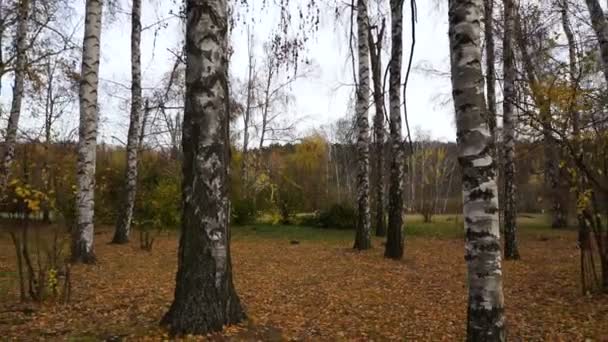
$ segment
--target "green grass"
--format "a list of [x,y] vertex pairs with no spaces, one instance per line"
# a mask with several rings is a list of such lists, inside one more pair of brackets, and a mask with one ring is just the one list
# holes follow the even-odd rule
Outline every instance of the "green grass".
[[[354,238],[354,230],[327,229],[300,225],[273,225],[266,223],[259,223],[250,225],[231,227],[234,240],[269,239],[290,240],[324,242],[334,242],[349,241]],[[406,215],[405,232],[406,237],[423,237],[453,239],[461,239],[464,235],[462,215],[436,215],[430,223],[424,223],[421,215]],[[536,235],[540,233],[550,235],[554,232],[559,233],[549,227],[546,217],[538,214],[522,214],[518,219],[520,234],[529,234]]]

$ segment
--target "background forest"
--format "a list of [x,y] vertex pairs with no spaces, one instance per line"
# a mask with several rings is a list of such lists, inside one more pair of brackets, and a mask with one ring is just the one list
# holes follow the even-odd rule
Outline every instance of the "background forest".
[[[79,338],[97,340],[181,338],[229,340],[440,340],[505,341],[508,335],[521,340],[603,340],[608,338],[608,135],[607,131],[608,43],[608,5],[595,0],[454,0],[421,4],[413,0],[302,1],[154,0],[88,0],[79,5],[67,0],[6,0],[0,2],[0,257],[0,335],[19,340]],[[450,53],[440,65],[424,59],[440,51],[423,44],[424,58],[417,59],[417,28],[424,17],[418,6],[447,20],[441,41]],[[450,110],[456,138],[438,138],[442,125],[434,109],[421,106],[417,87],[436,90],[433,104]],[[113,26],[129,26],[130,79],[114,76],[126,61]],[[304,112],[335,100],[347,103],[345,112],[307,118]],[[339,82],[324,93],[309,83],[340,67]],[[344,47],[333,55],[319,44],[329,35],[339,36]],[[449,96],[433,85],[438,81],[450,83]],[[423,116],[427,125],[411,124]]]

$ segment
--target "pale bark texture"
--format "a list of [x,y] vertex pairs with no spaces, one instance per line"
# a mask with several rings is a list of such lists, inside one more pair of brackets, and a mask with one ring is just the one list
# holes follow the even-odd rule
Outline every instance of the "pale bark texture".
[[482,0],[449,0],[449,28],[451,63],[451,72],[457,129],[458,159],[462,169],[463,199],[463,209],[465,229],[465,259],[467,263],[468,297],[467,341],[502,341],[506,340],[502,279],[501,258],[497,201],[497,188],[495,180],[495,168],[492,156],[492,138],[486,119],[486,108],[483,90],[483,77],[481,69],[481,52],[480,23],[483,6]]
[[224,326],[240,322],[245,316],[233,284],[229,244],[230,236],[228,225],[229,213],[228,187],[229,145],[228,41],[227,0],[188,0],[186,6],[187,23],[186,30],[186,91],[182,147],[183,151],[182,224],[178,255],[178,267],[174,301],[161,322],[169,328],[171,334],[204,334],[214,331],[220,331]]
[[375,158],[374,183],[373,181],[375,196],[375,212],[374,220],[376,236],[382,237],[386,235],[386,230],[384,196],[384,144],[385,140],[384,123],[384,95],[382,83],[382,63],[381,59],[382,45],[385,27],[385,23],[383,20],[382,25],[375,44],[372,37],[372,29],[369,30],[370,54],[373,84],[373,94],[375,109],[374,124]]
[[14,158],[17,133],[21,111],[21,107],[24,89],[24,80],[26,71],[27,27],[29,8],[29,0],[20,0],[18,8],[16,40],[16,49],[13,94],[4,145],[4,152],[2,168],[0,171],[0,191],[6,189],[11,172],[11,166]]
[[94,203],[96,156],[96,146],[98,115],[98,77],[100,56],[101,25],[103,0],[87,0],[85,17],[82,65],[79,92],[80,116],[77,167],[76,226],[73,232],[72,251],[72,261],[90,263],[95,261],[93,244],[94,232]]
[[401,102],[400,92],[401,86],[402,51],[403,42],[402,33],[403,20],[402,17],[404,0],[391,0],[390,4],[391,8],[391,56],[389,68],[389,107],[390,123],[389,121],[391,154],[390,161],[389,191],[388,227],[385,253],[385,257],[396,259],[402,258],[404,251],[403,220],[403,193],[404,163],[405,159],[402,141]]
[[585,0],[590,14],[593,29],[596,35],[599,45],[603,68],[606,81],[608,84],[608,22],[600,5],[598,0]]
[[138,165],[139,137],[143,102],[142,98],[141,75],[141,55],[140,51],[141,33],[141,0],[133,0],[132,4],[131,43],[131,72],[132,76],[131,95],[131,109],[126,151],[127,155],[125,177],[125,204],[121,206],[117,224],[112,242],[119,244],[128,243],[130,234],[135,202],[137,185]]
[[369,145],[370,141],[369,132],[368,113],[370,89],[370,57],[368,35],[368,31],[367,0],[358,0],[357,7],[358,76],[359,80],[356,99],[357,145],[357,222],[354,248],[358,250],[365,250],[371,248],[371,239],[369,191]]
[[516,201],[515,166],[514,160],[515,154],[515,140],[514,135],[516,120],[514,113],[514,106],[516,98],[515,89],[515,76],[516,72],[514,60],[513,41],[514,15],[514,4],[513,0],[504,0],[504,28],[503,51],[503,74],[504,82],[503,117],[503,145],[504,151],[503,155],[504,169],[504,205],[505,259],[519,259],[519,254],[517,245],[516,226]]

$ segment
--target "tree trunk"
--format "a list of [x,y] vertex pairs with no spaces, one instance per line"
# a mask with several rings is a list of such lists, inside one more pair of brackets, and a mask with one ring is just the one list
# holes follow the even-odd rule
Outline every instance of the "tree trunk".
[[162,319],[162,323],[168,326],[172,334],[203,334],[221,330],[223,326],[240,322],[245,316],[233,284],[229,244],[230,234],[228,225],[229,213],[228,187],[229,145],[228,33],[227,0],[211,0],[207,1],[187,0],[186,51],[187,57],[186,74],[186,95],[182,146],[183,150],[182,217],[182,228],[179,247],[175,294],[174,300],[169,310]]
[[504,195],[505,200],[504,207],[505,247],[505,258],[515,260],[520,258],[517,245],[516,228],[516,216],[517,211],[516,204],[515,165],[514,161],[515,151],[514,152],[515,144],[514,131],[516,123],[516,119],[514,115],[514,104],[516,99],[515,88],[515,70],[513,46],[514,8],[514,0],[504,0],[504,29],[503,52],[504,93],[503,110],[504,175]]
[[80,118],[77,169],[77,194],[76,198],[77,222],[73,233],[72,250],[72,258],[73,262],[91,263],[95,261],[93,241],[94,237],[94,203],[96,156],[96,146],[98,113],[97,102],[98,76],[100,53],[101,27],[103,0],[87,0],[86,7],[82,65],[79,94],[80,106]]
[[539,110],[539,118],[542,124],[545,166],[544,178],[546,194],[551,203],[552,227],[557,228],[566,226],[567,219],[565,205],[563,205],[559,187],[560,183],[559,166],[557,162],[558,156],[556,149],[556,143],[552,133],[552,118],[550,98],[549,98],[539,90],[539,73],[534,64],[528,50],[529,43],[526,39],[518,12],[514,12],[514,17],[515,25],[514,32],[516,32],[518,46],[521,54],[526,76],[532,92],[533,98]]
[[[46,64],[47,79],[47,83],[45,105],[45,121],[44,128],[45,134],[44,155],[44,160],[42,170],[42,174],[44,186],[44,190],[46,194],[50,194],[51,188],[51,178],[49,165],[52,157],[50,153],[51,147],[51,141],[52,125],[54,117],[54,108],[53,89],[55,65],[51,65],[51,58],[49,57]],[[50,211],[49,205],[45,205],[43,209],[43,223],[51,224]]]
[[121,210],[112,242],[118,244],[123,244],[128,242],[130,233],[136,195],[138,168],[139,137],[142,108],[141,65],[140,43],[141,41],[141,0],[133,0],[132,5],[131,58],[132,85],[131,88],[131,111],[126,154],[127,152],[127,167],[125,175],[126,180],[125,189],[125,196],[126,202],[124,206],[121,206]]
[[601,57],[603,66],[604,74],[607,84],[608,82],[608,22],[600,5],[598,0],[585,0],[590,14],[593,29],[596,35],[597,39],[599,43]]
[[376,205],[375,216],[376,236],[382,237],[386,235],[386,230],[384,208],[383,192],[384,168],[384,143],[385,139],[384,132],[384,95],[382,83],[382,65],[381,61],[382,43],[384,35],[385,25],[384,19],[382,25],[377,37],[376,43],[374,44],[370,28],[368,37],[370,44],[370,53],[373,83],[374,87],[373,91],[373,95],[375,107],[374,126],[375,156],[374,191],[375,189]]
[[365,250],[371,248],[369,190],[369,134],[368,113],[369,95],[370,91],[369,86],[369,59],[370,54],[369,50],[368,31],[367,0],[358,0],[357,7],[358,65],[358,69],[359,83],[357,89],[356,109],[358,134],[357,141],[357,216],[357,221],[356,234],[354,248],[358,250]]
[[502,341],[506,339],[499,230],[494,161],[492,157],[493,141],[486,119],[486,107],[483,92],[483,77],[481,69],[481,54],[480,23],[482,8],[482,0],[449,0],[449,29],[453,94],[456,117],[458,144],[458,159],[462,169],[463,199],[463,208],[465,228],[465,260],[467,261],[469,294],[468,300],[467,341]]
[[391,8],[391,54],[389,76],[389,97],[391,160],[389,180],[389,198],[388,229],[386,246],[385,251],[385,257],[396,259],[402,258],[404,251],[403,222],[403,199],[402,192],[403,188],[404,166],[405,160],[401,132],[401,100],[400,95],[401,84],[402,50],[403,0],[391,0],[390,4]]
[[27,37],[29,6],[29,0],[23,0],[19,1],[16,38],[16,50],[13,94],[6,132],[5,141],[4,155],[2,167],[0,174],[0,191],[4,191],[8,184],[11,173],[11,166],[14,158],[17,135],[17,131],[19,123],[24,87],[24,81],[26,70],[26,61]]

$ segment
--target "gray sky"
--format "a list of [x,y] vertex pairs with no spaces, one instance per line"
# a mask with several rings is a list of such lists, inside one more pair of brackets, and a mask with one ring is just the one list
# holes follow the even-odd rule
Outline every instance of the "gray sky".
[[[335,22],[332,13],[322,13],[321,29],[310,39],[306,54],[318,67],[315,77],[297,80],[290,90],[295,100],[286,114],[290,120],[299,120],[298,131],[303,132],[333,122],[346,114],[353,83],[347,38],[349,15],[346,10],[340,24]],[[102,35],[102,58],[100,66],[101,88],[100,96],[101,114],[100,139],[113,143],[118,143],[113,136],[125,142],[129,112],[124,100],[109,94],[113,93],[128,99],[128,90],[114,83],[128,85],[130,81],[130,14],[119,13],[112,23],[105,23]],[[451,103],[442,103],[451,98],[449,78],[433,76],[419,70],[414,70],[410,78],[407,94],[409,120],[412,131],[417,127],[430,131],[432,138],[444,140],[456,140]],[[443,71],[449,71],[447,13],[434,7],[430,1],[418,1],[417,43],[413,65],[430,67]],[[163,75],[172,69],[173,56],[167,50],[177,48],[183,32],[177,19],[167,20],[168,27],[156,33],[152,29],[142,32],[142,43],[143,85],[144,89],[158,86]],[[233,32],[232,39],[235,52],[231,61],[231,75],[239,79],[244,79],[247,73],[247,35],[244,25],[239,25]],[[260,10],[254,6],[260,4],[262,0],[250,1],[257,16],[261,19],[254,26],[257,39],[258,65],[262,59],[262,43],[276,24],[277,14],[268,9],[259,17]],[[170,10],[177,10],[171,1],[144,0],[142,23],[145,27],[169,15]],[[410,42],[409,4],[405,13],[404,72],[406,68]],[[71,114],[66,116],[60,125],[64,131],[78,124],[77,105]],[[5,105],[10,103],[12,79],[5,77],[3,84],[2,98]],[[77,14],[72,25],[78,25],[82,29],[84,0],[74,5]],[[36,125],[36,120],[24,117],[24,125]],[[131,6],[124,6],[124,12],[129,12]],[[75,40],[80,43],[82,33]]]

